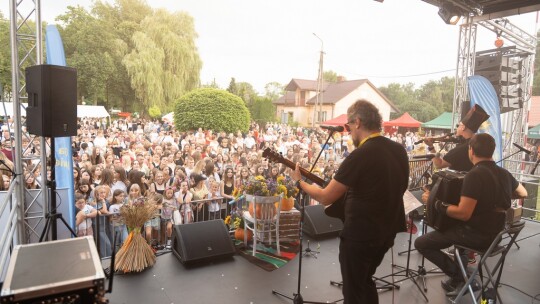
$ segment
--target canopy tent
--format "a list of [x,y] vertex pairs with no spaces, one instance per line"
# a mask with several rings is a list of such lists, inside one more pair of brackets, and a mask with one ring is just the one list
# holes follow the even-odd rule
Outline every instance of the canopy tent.
[[[0,102],[0,116],[6,116],[13,117],[13,103],[11,102]],[[21,116],[26,117],[26,113],[25,108],[26,110],[27,104],[25,103],[23,103],[23,107],[21,107]]]
[[332,119],[322,122],[321,125],[337,126],[341,126],[345,125],[348,121],[348,119],[347,114],[342,114]]
[[533,139],[540,139],[540,124],[536,126],[530,129],[529,128],[528,134],[528,138]]
[[[80,118],[87,117],[96,118],[100,118],[109,117],[109,113],[107,111],[104,106],[77,105],[77,117]],[[0,116],[8,116],[13,117],[13,103],[9,102],[0,102]],[[23,107],[21,107],[21,116],[26,118],[26,113],[25,109],[27,108],[27,103],[22,103]]]
[[171,112],[167,114],[162,117],[162,120],[167,122],[172,123],[174,122],[174,112]]
[[108,117],[110,116],[104,106],[79,105],[77,107],[77,117],[80,118],[86,117],[97,118],[101,118]]
[[444,129],[451,130],[452,128],[452,113],[450,112],[443,112],[442,114],[430,121],[421,124],[422,128],[437,129]]
[[409,115],[406,111],[403,115],[396,119],[387,122],[383,122],[383,126],[386,127],[405,127],[416,128],[420,127],[421,123]]

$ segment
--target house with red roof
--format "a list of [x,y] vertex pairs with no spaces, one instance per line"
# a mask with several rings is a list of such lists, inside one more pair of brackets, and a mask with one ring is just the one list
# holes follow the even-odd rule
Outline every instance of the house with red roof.
[[319,94],[317,94],[317,80],[292,79],[285,88],[285,94],[273,102],[276,107],[276,116],[280,118],[282,122],[286,123],[297,122],[302,126],[311,126],[313,122],[314,112],[316,116],[316,124],[335,118],[346,113],[349,106],[359,99],[365,99],[373,103],[379,110],[384,121],[388,121],[392,112],[399,112],[394,104],[367,79],[351,80],[347,80],[343,77],[338,77],[338,81],[334,83],[325,82],[323,88]]

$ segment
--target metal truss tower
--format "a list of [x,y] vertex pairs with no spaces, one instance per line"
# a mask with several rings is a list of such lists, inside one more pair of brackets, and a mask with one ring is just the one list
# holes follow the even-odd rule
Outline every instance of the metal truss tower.
[[[12,134],[13,159],[15,175],[11,183],[6,200],[0,204],[1,207],[11,204],[9,221],[0,239],[1,252],[0,265],[0,271],[6,263],[8,250],[11,244],[23,244],[31,242],[39,237],[38,225],[43,224],[45,216],[48,212],[47,180],[46,153],[46,142],[44,138],[29,135],[25,130],[25,122],[21,115],[26,99],[25,74],[25,68],[33,65],[42,64],[43,60],[41,9],[41,0],[10,0],[10,33],[11,51],[12,89],[11,96],[13,103],[13,109],[12,124],[8,123],[9,130]],[[42,176],[40,194],[35,196],[31,201],[25,202],[26,193],[23,173],[25,164],[33,164],[36,170],[41,167]]]
[[[506,148],[512,142],[517,142],[523,144],[527,130],[527,120],[532,90],[532,86],[534,67],[535,53],[537,42],[537,38],[514,25],[504,18],[489,20],[474,21],[474,17],[468,17],[460,27],[455,86],[453,106],[454,113],[460,114],[463,102],[469,101],[467,79],[470,76],[474,74],[476,51],[476,43],[477,27],[479,25],[493,32],[498,36],[515,45],[515,52],[512,54],[505,54],[505,56],[519,58],[520,63],[520,98],[522,102],[520,108],[514,110],[503,114],[503,141]],[[518,154],[513,157],[516,162],[504,164],[511,172],[517,172],[520,170],[519,165],[520,155]],[[453,129],[457,122],[455,120],[452,125]]]

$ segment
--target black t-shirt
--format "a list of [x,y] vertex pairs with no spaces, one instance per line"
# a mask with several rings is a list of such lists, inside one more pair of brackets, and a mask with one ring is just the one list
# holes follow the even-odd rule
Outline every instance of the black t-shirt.
[[461,192],[461,195],[477,200],[476,206],[471,217],[467,223],[470,227],[492,235],[500,232],[500,225],[505,223],[494,223],[486,219],[486,214],[494,211],[495,207],[499,207],[503,208],[505,203],[507,208],[510,204],[512,194],[519,184],[518,182],[507,170],[496,165],[494,161],[482,161],[478,163],[465,175]]
[[356,149],[344,160],[334,178],[337,181],[349,187],[346,197],[345,206],[345,222],[341,237],[355,241],[385,241],[390,237],[394,237],[397,232],[405,231],[406,227],[403,200],[403,195],[407,188],[409,175],[409,167],[407,154],[403,146],[384,137],[380,136],[368,140],[360,147]]
[[449,169],[457,171],[462,171],[469,172],[473,166],[473,165],[469,159],[468,154],[468,147],[469,139],[467,142],[458,144],[446,154],[443,158],[445,161],[451,164]]

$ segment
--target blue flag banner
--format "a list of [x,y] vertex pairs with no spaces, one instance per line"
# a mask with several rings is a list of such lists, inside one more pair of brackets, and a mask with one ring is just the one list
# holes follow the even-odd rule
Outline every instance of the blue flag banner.
[[[72,152],[71,137],[59,137],[55,139],[55,157],[56,161],[55,172],[55,176],[57,188],[68,188],[68,210],[67,215],[64,211],[63,215],[66,220],[71,226],[73,228],[75,227],[74,204],[74,184],[73,169]],[[55,25],[48,25],[46,28],[47,63],[60,66],[67,66],[65,56],[62,39]]]
[[477,104],[483,108],[490,117],[487,121],[482,124],[478,131],[480,133],[487,133],[494,137],[496,144],[496,148],[494,152],[493,158],[496,162],[500,160],[503,154],[502,137],[500,117],[500,108],[498,96],[493,86],[488,79],[482,76],[474,75],[468,77],[468,82],[469,94],[471,102],[471,107]]

